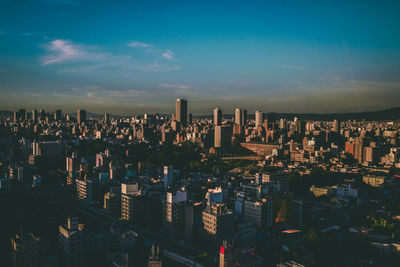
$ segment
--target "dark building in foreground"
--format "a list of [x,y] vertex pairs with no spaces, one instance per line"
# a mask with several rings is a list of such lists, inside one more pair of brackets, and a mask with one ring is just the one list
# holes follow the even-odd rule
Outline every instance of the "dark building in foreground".
[[12,263],[11,263],[13,267],[33,267],[40,266],[40,238],[30,233],[26,235],[17,235],[11,239],[11,247]]

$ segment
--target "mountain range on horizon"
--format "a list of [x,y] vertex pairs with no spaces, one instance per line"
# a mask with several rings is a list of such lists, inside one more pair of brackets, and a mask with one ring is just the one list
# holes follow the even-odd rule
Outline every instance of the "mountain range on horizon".
[[[266,119],[278,119],[283,118],[288,120],[292,120],[296,117],[303,120],[320,120],[324,121],[331,120],[364,120],[400,120],[400,107],[391,108],[382,110],[361,112],[330,113],[295,113],[273,112],[268,112],[263,114]],[[13,117],[13,111],[4,110],[0,110],[0,117]],[[100,114],[87,111],[87,116],[94,118],[99,118],[104,116],[104,114]],[[193,117],[208,118],[212,118],[212,115],[201,115]],[[223,118],[230,118],[234,116],[234,114],[223,114]],[[110,114],[110,117],[128,117],[130,116],[116,115]],[[248,114],[248,119],[254,119],[254,114]],[[76,117],[76,112],[72,113],[66,113],[70,114],[74,117]],[[169,114],[160,114],[161,115],[171,115]]]

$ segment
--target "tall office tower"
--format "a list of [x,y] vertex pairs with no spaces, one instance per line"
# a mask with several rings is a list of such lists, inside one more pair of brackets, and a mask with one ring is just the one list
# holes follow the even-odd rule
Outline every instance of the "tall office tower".
[[188,116],[187,121],[190,125],[192,123],[193,117],[192,113],[189,113]]
[[18,115],[20,120],[25,120],[26,116],[26,110],[24,109],[19,109]]
[[37,121],[38,120],[38,116],[37,111],[36,109],[32,109],[32,115],[31,119],[34,121]]
[[11,239],[11,257],[12,261],[11,266],[16,267],[36,267],[40,266],[40,238],[30,233],[26,235],[17,235]]
[[246,109],[242,109],[241,112],[241,125],[244,126],[246,125],[247,119],[247,111]]
[[261,126],[262,126],[263,122],[263,113],[260,111],[255,111],[255,125],[256,127]]
[[303,120],[298,120],[296,117],[295,120],[296,130],[299,135],[302,136],[305,134],[306,122]]
[[86,119],[86,111],[82,109],[78,109],[77,112],[77,120],[79,124],[86,121],[87,117]]
[[62,111],[60,110],[56,110],[54,114],[54,120],[56,121],[61,120],[62,115]]
[[160,249],[158,245],[157,246],[153,243],[152,247],[151,252],[148,263],[148,267],[162,267],[162,261],[161,256]]
[[39,111],[39,120],[44,120],[45,116],[46,116],[46,114],[45,110],[41,109]]
[[109,114],[107,113],[106,112],[104,118],[105,122],[109,122]]
[[167,195],[164,210],[165,213],[164,220],[165,231],[166,230],[170,236],[174,237],[179,240],[184,240],[188,241],[192,239],[193,223],[193,206],[187,203],[187,191],[177,191],[176,193],[168,192],[167,191]]
[[355,159],[360,163],[362,163],[363,159],[364,145],[364,138],[362,137],[356,137],[354,141],[354,159]]
[[164,166],[164,172],[163,170],[164,178],[164,190],[167,190],[169,186],[171,186],[173,184],[174,180],[174,171],[173,166]]
[[238,108],[236,108],[235,111],[235,124],[240,125],[242,125],[242,109]]
[[335,132],[339,133],[340,131],[340,122],[335,119],[332,124],[332,131]]
[[261,201],[257,200],[247,199],[244,200],[243,212],[245,220],[253,222],[255,226],[259,228],[263,232],[268,228],[272,226],[273,219],[272,210],[272,198],[264,197]]
[[188,114],[187,109],[187,100],[183,99],[177,99],[176,102],[176,120],[182,124],[182,125],[186,125],[187,123]]
[[204,238],[215,242],[219,243],[223,240],[229,240],[233,238],[235,230],[234,229],[234,215],[232,211],[228,210],[224,204],[220,203],[216,203],[214,204],[208,205],[202,213],[203,230],[203,234]]
[[70,267],[81,267],[85,266],[84,255],[84,249],[85,249],[83,228],[79,226],[79,222],[77,217],[69,217],[66,224],[59,226],[59,239],[62,256],[62,260],[64,264],[63,266]]
[[214,110],[214,117],[213,122],[214,120],[214,126],[220,126],[222,122],[222,110],[218,107],[217,106]]
[[224,148],[228,147],[231,143],[232,133],[232,127],[223,125],[225,126],[216,126],[214,130],[214,147],[217,148]]

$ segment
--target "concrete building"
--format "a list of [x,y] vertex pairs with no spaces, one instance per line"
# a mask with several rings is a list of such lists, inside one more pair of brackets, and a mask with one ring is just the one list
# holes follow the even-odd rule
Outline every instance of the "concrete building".
[[183,99],[177,99],[176,102],[176,120],[182,124],[182,125],[186,125],[187,123],[188,115],[187,104],[187,100]]
[[26,235],[17,235],[11,239],[11,263],[13,267],[36,267],[40,266],[40,238],[30,233]]
[[114,193],[108,192],[104,194],[104,202],[103,207],[105,211],[109,214],[114,216],[118,216],[120,215],[121,207],[121,195],[116,193]]
[[84,238],[83,227],[79,225],[78,218],[76,217],[69,217],[66,225],[59,226],[59,239],[62,258],[65,267],[81,267],[85,266],[85,249]]
[[77,122],[80,124],[86,121],[87,117],[86,116],[86,110],[80,109],[78,109],[77,112]]
[[218,107],[217,106],[214,110],[214,114],[212,115],[214,115],[213,120],[214,126],[220,126],[222,123],[222,110]]
[[260,111],[255,111],[255,126],[257,127],[262,126],[263,122],[263,113]]
[[175,193],[167,192],[167,196],[164,208],[164,226],[167,233],[179,240],[186,240],[188,241],[192,239],[193,225],[193,206],[187,203],[187,191],[178,191]]
[[232,239],[234,235],[234,215],[232,211],[228,210],[224,204],[220,203],[215,203],[217,204],[208,205],[205,210],[204,209],[202,213],[203,231],[203,237],[206,239],[211,240],[217,243],[221,242],[223,240],[228,239]]
[[268,197],[265,197],[260,200],[256,200],[246,199],[245,198],[243,208],[244,220],[252,222],[258,229],[262,232],[271,227],[273,222],[272,205],[272,198]]
[[94,185],[93,181],[85,179],[86,180],[80,179],[76,179],[76,183],[77,199],[80,200],[88,202],[92,202],[93,201],[93,197]]

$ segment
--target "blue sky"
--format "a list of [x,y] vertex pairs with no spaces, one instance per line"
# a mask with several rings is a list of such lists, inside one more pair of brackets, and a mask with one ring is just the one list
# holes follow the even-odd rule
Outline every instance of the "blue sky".
[[61,107],[66,113],[82,107],[94,112],[108,112],[122,114],[135,114],[147,112],[173,112],[175,98],[182,97],[189,99],[189,110],[195,114],[210,114],[214,106],[220,106],[224,113],[231,113],[237,105],[246,108],[251,112],[257,109],[267,112],[339,112],[373,110],[398,106],[400,95],[400,3],[396,1],[201,1],[110,1],[42,0],[32,1],[0,0],[0,109],[43,108],[51,111]]

